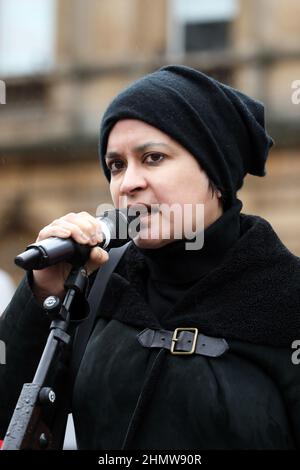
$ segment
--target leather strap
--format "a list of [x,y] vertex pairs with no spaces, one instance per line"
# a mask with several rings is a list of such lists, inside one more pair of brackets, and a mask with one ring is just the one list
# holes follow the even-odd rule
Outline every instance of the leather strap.
[[[138,341],[143,347],[152,348],[164,348],[170,350],[171,354],[182,355],[198,354],[210,357],[218,357],[225,353],[229,348],[228,344],[225,339],[206,336],[199,333],[197,328],[179,328],[174,331],[146,329],[137,335]],[[193,345],[195,346],[195,350],[193,352]]]
[[88,299],[90,310],[89,316],[77,328],[74,339],[71,363],[71,381],[74,383],[90,336],[91,335],[100,304],[111,275],[115,269],[131,242],[131,241],[118,248],[114,248],[109,251],[109,261],[99,268],[99,269],[89,294]]

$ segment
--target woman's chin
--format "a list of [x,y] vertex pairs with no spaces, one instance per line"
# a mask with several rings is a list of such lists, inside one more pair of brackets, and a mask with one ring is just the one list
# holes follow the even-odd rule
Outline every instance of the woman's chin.
[[144,238],[139,235],[135,237],[134,236],[133,241],[138,248],[145,249],[157,249],[168,244],[172,242],[172,240],[168,239],[164,239]]

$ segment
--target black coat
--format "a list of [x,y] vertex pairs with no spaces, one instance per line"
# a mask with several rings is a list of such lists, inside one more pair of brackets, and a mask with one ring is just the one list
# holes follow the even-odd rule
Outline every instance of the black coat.
[[[292,342],[300,338],[300,260],[289,252],[280,241],[268,222],[259,217],[241,214],[242,237],[228,252],[220,265],[193,286],[179,302],[158,321],[145,300],[145,282],[147,271],[143,258],[134,245],[130,246],[110,281],[81,365],[74,388],[72,407],[79,449],[281,449],[300,448],[300,366],[292,363]],[[2,436],[5,431],[22,383],[31,380],[45,341],[49,323],[34,299],[25,278],[1,321],[0,338],[7,342],[7,366],[0,366],[0,419]],[[177,327],[197,327],[203,335],[226,339],[229,349],[216,358],[197,354],[186,356],[172,355],[166,348],[143,348],[136,336],[146,328],[173,330]]]

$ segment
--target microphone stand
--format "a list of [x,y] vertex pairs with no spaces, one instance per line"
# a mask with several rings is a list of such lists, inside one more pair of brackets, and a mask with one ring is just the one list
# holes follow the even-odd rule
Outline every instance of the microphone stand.
[[[57,296],[50,296],[45,299],[43,306],[52,320],[50,327],[50,332],[42,355],[32,382],[24,384],[3,442],[2,450],[39,450],[62,449],[64,435],[68,412],[68,404],[70,400],[70,392],[66,375],[66,368],[64,364],[70,355],[70,347],[74,331],[78,325],[84,318],[75,318],[76,322],[72,322],[71,306],[76,297],[76,302],[84,302],[88,314],[87,308],[88,304],[85,295],[88,279],[87,274],[83,266],[73,268],[64,285],[67,291],[62,304]],[[58,415],[63,417],[60,421],[55,419]]]

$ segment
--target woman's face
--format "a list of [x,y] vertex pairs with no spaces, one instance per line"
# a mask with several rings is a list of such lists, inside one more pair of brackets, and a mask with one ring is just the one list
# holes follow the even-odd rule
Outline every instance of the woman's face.
[[220,193],[212,195],[207,176],[197,161],[187,150],[166,134],[156,128],[138,120],[127,119],[118,121],[110,132],[107,148],[106,163],[111,173],[110,191],[115,207],[120,208],[147,206],[148,213],[140,218],[140,231],[134,240],[137,246],[144,248],[158,248],[180,238],[191,239],[193,234],[212,224],[223,213],[220,198]]

